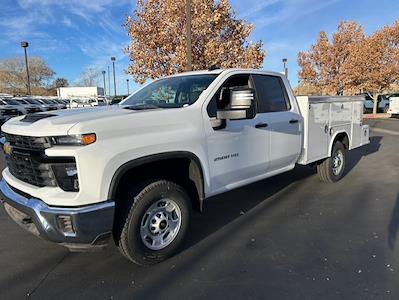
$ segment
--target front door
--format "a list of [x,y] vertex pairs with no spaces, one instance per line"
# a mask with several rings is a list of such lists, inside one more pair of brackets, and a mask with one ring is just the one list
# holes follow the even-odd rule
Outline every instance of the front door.
[[[254,177],[261,176],[267,173],[269,161],[269,146],[270,132],[265,118],[265,114],[257,114],[253,119],[237,120],[227,120],[224,128],[211,130],[207,138],[208,153],[211,178],[211,189],[213,193],[234,188],[254,179]],[[217,108],[223,108],[228,100],[222,98],[223,88],[244,87],[253,87],[252,79],[249,74],[241,74],[230,76],[219,89],[211,101],[208,106],[209,124],[211,124],[211,119],[215,117]]]

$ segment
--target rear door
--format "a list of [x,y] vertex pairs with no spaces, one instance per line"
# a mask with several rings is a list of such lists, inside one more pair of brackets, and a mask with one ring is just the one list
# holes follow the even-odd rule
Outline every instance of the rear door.
[[258,100],[258,112],[265,115],[270,133],[270,141],[269,145],[270,161],[269,170],[272,171],[278,170],[295,164],[301,151],[301,123],[302,118],[296,110],[292,109],[290,101],[282,79],[278,76],[256,74],[253,76]]

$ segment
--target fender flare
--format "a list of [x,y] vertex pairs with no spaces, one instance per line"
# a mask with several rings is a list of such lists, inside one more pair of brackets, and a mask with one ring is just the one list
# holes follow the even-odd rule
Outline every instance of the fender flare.
[[199,203],[200,210],[202,211],[203,205],[203,201],[205,197],[204,174],[202,165],[200,160],[194,153],[185,151],[175,151],[171,152],[159,153],[142,157],[128,161],[123,164],[117,169],[112,178],[108,191],[108,199],[115,199],[116,194],[118,185],[123,177],[127,172],[133,168],[141,166],[150,163],[158,162],[163,160],[185,158],[191,161],[189,168],[190,179],[194,182],[198,193]]

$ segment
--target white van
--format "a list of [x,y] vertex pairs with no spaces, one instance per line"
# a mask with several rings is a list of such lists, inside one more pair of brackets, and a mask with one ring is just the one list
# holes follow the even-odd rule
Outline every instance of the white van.
[[399,94],[392,94],[392,95],[388,97],[389,101],[389,106],[388,113],[395,114],[399,114]]

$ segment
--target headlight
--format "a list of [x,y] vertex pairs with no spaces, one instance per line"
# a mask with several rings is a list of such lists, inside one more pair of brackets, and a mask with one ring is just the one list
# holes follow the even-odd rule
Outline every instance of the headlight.
[[96,136],[93,132],[89,134],[72,135],[62,136],[56,136],[51,138],[53,145],[88,145],[94,143],[96,140]]
[[75,191],[73,192],[79,191],[79,184],[77,171],[76,164],[74,163],[69,163],[65,164],[56,164],[52,165],[53,172],[56,178],[58,186],[65,191]]

